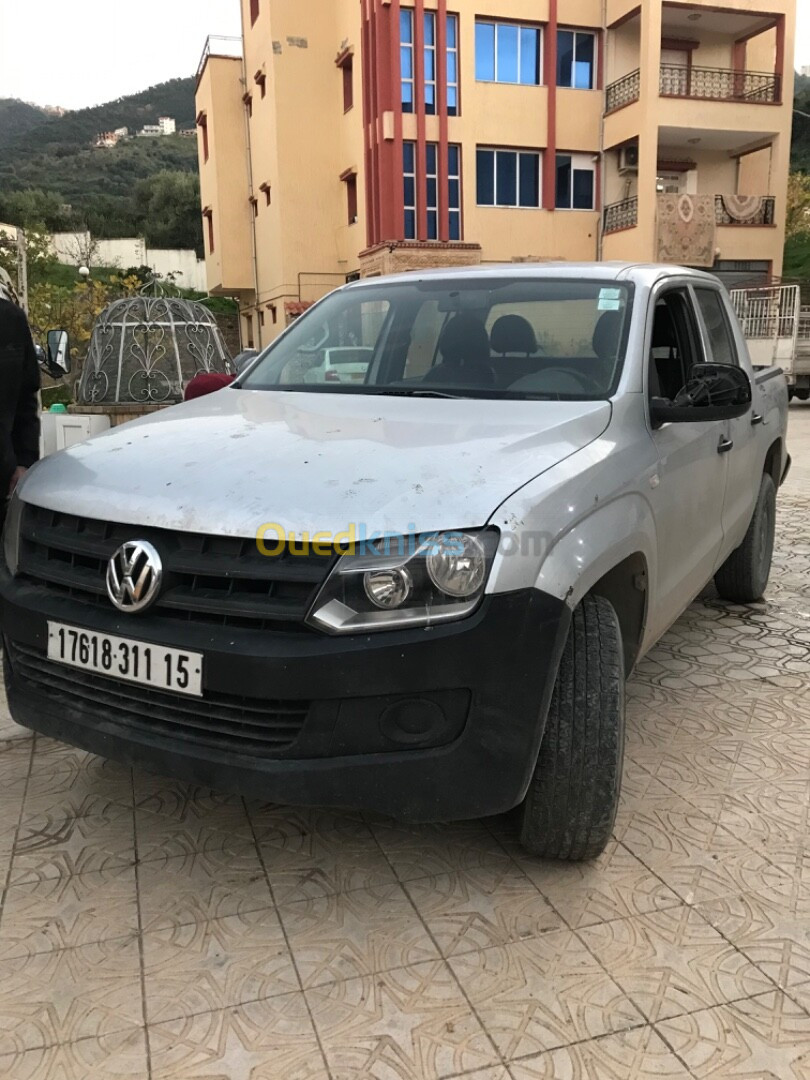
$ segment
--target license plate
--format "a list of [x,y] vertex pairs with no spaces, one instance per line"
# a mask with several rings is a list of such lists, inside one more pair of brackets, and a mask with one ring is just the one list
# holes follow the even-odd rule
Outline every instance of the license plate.
[[55,622],[48,622],[48,658],[53,661],[92,672],[112,679],[134,683],[161,690],[202,697],[203,654],[173,649],[136,640],[109,635]]

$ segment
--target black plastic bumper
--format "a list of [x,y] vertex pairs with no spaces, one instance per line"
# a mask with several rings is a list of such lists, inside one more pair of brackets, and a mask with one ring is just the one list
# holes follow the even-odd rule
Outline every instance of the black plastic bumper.
[[[536,760],[558,665],[571,616],[563,602],[530,589],[488,598],[474,617],[444,627],[338,638],[309,633],[259,633],[144,617],[122,617],[111,608],[80,603],[10,578],[0,567],[0,617],[6,642],[46,655],[48,618],[93,630],[204,653],[204,694],[237,694],[256,702],[284,699],[311,702],[308,722],[292,749],[282,754],[247,753],[239,744],[150,730],[147,711],[132,724],[100,707],[89,708],[19,675],[6,657],[7,695],[14,720],[25,727],[108,758],[257,799],[287,804],[337,806],[375,810],[407,821],[426,822],[469,818],[504,812],[523,800]],[[407,731],[391,730],[390,715],[413,717],[422,701],[447,722],[409,741]]]

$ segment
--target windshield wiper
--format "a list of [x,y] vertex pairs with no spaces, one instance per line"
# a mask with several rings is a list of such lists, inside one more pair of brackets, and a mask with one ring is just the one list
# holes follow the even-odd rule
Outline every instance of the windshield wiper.
[[469,396],[470,395],[448,393],[436,390],[414,389],[399,389],[375,388],[372,392],[373,396],[415,397],[426,398],[453,399],[458,400]]

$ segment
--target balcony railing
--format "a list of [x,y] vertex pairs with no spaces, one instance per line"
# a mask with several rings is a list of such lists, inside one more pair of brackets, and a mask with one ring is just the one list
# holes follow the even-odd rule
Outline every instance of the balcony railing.
[[242,59],[242,37],[210,35],[206,41],[202,55],[198,66],[196,80],[198,86],[209,57],[223,57],[231,59]]
[[604,234],[612,233],[635,227],[638,223],[638,198],[632,198],[609,205],[604,208],[603,219],[603,230]]
[[614,112],[638,100],[640,96],[640,70],[635,70],[609,85],[606,89],[606,113]]
[[775,224],[775,197],[762,197],[760,208],[754,213],[744,217],[732,216],[728,209],[723,195],[715,195],[715,204],[716,220],[718,225],[743,227],[750,226],[770,226]]
[[660,81],[660,95],[666,97],[694,98],[708,100],[743,102],[753,104],[772,104],[781,102],[781,78],[777,74],[713,68],[666,65],[661,66]]

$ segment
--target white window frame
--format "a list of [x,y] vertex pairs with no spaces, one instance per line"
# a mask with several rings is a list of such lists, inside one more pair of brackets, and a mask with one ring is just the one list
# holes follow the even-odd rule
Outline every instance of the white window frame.
[[[555,160],[555,209],[560,211],[577,212],[595,212],[597,201],[597,192],[596,188],[597,178],[597,167],[593,159],[595,154],[562,151],[557,151],[556,158],[563,157],[569,157],[571,161],[571,183],[569,193],[569,206],[557,206],[556,196],[557,192],[556,185],[556,159]],[[588,208],[573,207],[573,177],[574,171],[590,172],[593,177],[593,193],[592,206]]]
[[[400,17],[406,16],[410,22],[410,42],[403,41],[401,23],[399,32],[400,44],[400,107],[405,113],[405,105],[402,87],[407,83],[411,88],[411,113],[416,113],[416,76],[415,53],[415,37],[416,23],[414,9],[401,8]],[[401,60],[402,50],[409,50],[411,59],[410,68],[411,72],[410,77],[404,77]]]
[[[459,66],[460,58],[459,44],[460,26],[460,19],[457,13],[448,13],[446,39],[447,43],[445,61],[446,98],[448,105],[448,114],[454,116],[459,116],[461,112],[460,97],[460,70]],[[452,82],[449,77],[449,59],[451,55],[455,55],[455,66],[456,78]],[[456,101],[455,112],[450,112],[450,94],[451,88],[455,90]],[[450,45],[449,26],[455,24],[455,45]]]
[[[418,207],[417,168],[417,145],[415,141],[405,140],[402,146],[410,146],[413,150],[413,172],[405,172],[404,151],[403,154],[402,171],[403,179],[403,197],[404,193],[405,182],[408,178],[413,180],[414,200],[413,205],[403,203],[403,232],[405,240],[417,240],[419,230]],[[411,210],[414,215],[414,225],[413,236],[407,236],[406,215]]]
[[[428,142],[426,158],[426,183],[425,190],[427,221],[427,240],[439,240],[440,236],[439,161],[440,147],[438,143]],[[429,192],[431,179],[435,182],[435,203],[431,204]],[[435,215],[435,236],[431,236],[431,215]],[[432,154],[434,156],[435,172],[430,170],[430,164],[429,159]]]
[[[484,209],[501,209],[536,210],[542,208],[543,151],[528,148],[522,149],[507,149],[483,145],[477,145],[476,150],[476,187],[477,189],[478,151],[495,153],[493,182],[494,204],[482,204],[477,202],[478,206]],[[497,187],[498,167],[498,155],[509,154],[516,156],[517,188],[517,203],[499,203]],[[538,200],[536,204],[528,205],[520,205],[520,166],[519,159],[522,155],[530,155],[536,157],[538,161]],[[476,189],[476,202],[479,194]]]
[[[424,78],[424,95],[425,111],[427,115],[438,115],[438,77],[439,73],[437,64],[438,58],[437,35],[437,12],[428,10],[424,15],[423,28]],[[429,62],[430,53],[432,56],[432,63],[433,79],[428,78]],[[433,97],[432,107],[428,100],[428,89],[432,87]],[[432,33],[428,35],[428,26],[432,27]],[[432,42],[428,40],[430,35]]]
[[[476,26],[483,25],[495,26],[494,55],[494,83],[503,85],[522,86],[543,86],[545,37],[544,26],[538,24],[524,23],[517,24],[503,19],[478,18],[474,21]],[[499,79],[498,67],[498,40],[499,28],[504,26],[517,27],[518,35],[517,69],[519,76],[521,68],[522,38],[520,33],[523,29],[537,31],[539,54],[538,60],[539,68],[539,83],[524,83],[517,81]],[[491,80],[477,80],[477,56],[476,54],[476,81],[488,82]]]
[[[451,143],[449,148],[457,151],[458,167],[458,173],[451,172],[448,159],[448,204],[451,242],[463,242],[463,225],[462,206],[463,198],[462,175],[462,144]],[[450,198],[450,184],[454,181],[458,181],[458,207],[453,207]],[[455,215],[458,220],[458,238],[452,238],[452,222]]]

